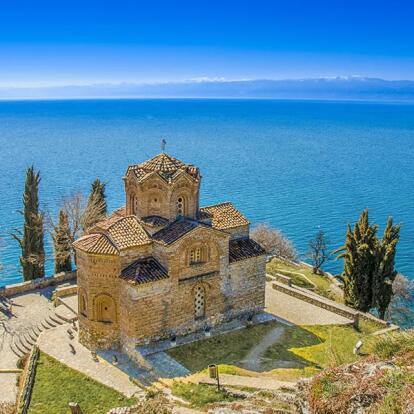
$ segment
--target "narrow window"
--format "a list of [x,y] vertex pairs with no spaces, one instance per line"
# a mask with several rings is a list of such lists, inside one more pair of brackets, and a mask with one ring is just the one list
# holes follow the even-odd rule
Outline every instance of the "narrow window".
[[87,307],[86,298],[84,294],[81,294],[80,297],[80,312],[83,316],[87,317]]
[[194,301],[194,307],[195,317],[196,319],[203,318],[205,315],[205,292],[203,287],[202,286],[198,286],[195,290]]
[[178,197],[177,202],[177,215],[179,216],[183,216],[186,214],[186,210],[185,201],[184,197]]
[[131,195],[130,198],[130,204],[131,214],[136,214],[136,199],[135,195]]
[[191,249],[190,252],[190,264],[194,264],[201,263],[205,261],[205,257],[204,250],[202,247],[196,247],[198,248]]

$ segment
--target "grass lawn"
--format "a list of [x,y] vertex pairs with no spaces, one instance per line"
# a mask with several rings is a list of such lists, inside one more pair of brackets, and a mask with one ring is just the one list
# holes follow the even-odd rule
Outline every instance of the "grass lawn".
[[188,401],[192,407],[200,408],[207,404],[224,401],[229,402],[236,401],[237,399],[223,390],[218,391],[216,387],[214,386],[199,384],[187,383],[174,381],[171,388],[173,395],[180,397]]
[[[302,377],[306,377],[316,373],[320,369],[357,360],[359,358],[353,354],[353,349],[357,341],[361,338],[364,344],[362,348],[362,353],[370,353],[373,345],[378,339],[370,334],[379,328],[373,324],[362,322],[360,331],[356,331],[352,326],[340,325],[284,326],[284,332],[282,336],[265,350],[262,356],[262,361],[263,374],[243,369],[243,360],[251,349],[269,332],[274,328],[281,325],[276,321],[252,327],[174,348],[168,351],[169,355],[193,372],[203,371],[210,363],[220,364],[220,372],[229,374],[253,376],[266,375],[274,376],[282,380],[287,380]],[[278,361],[291,361],[296,368],[274,368]]]
[[279,273],[291,277],[294,284],[306,288],[310,287],[305,285],[310,283],[306,281],[307,280],[299,275],[301,274],[310,280],[316,287],[315,292],[330,299],[343,303],[343,298],[331,289],[332,280],[326,276],[313,274],[312,269],[306,266],[302,265],[295,266],[295,265],[276,259],[274,259],[266,265],[266,272],[270,274]]
[[309,346],[320,342],[319,338],[310,332],[299,327],[292,327],[280,324],[279,322],[272,321],[232,332],[178,347],[168,350],[168,354],[179,362],[192,372],[197,372],[203,370],[210,364],[223,364],[227,367],[223,369],[219,372],[230,373],[231,369],[229,366],[235,366],[243,368],[243,360],[252,348],[259,343],[264,336],[276,327],[282,327],[285,331],[279,343],[274,344],[268,351],[272,350],[271,360],[262,362],[263,371],[270,370],[274,366],[276,360],[292,361],[299,366],[303,366],[307,364],[301,357],[290,352],[288,348],[292,346]]
[[35,381],[29,410],[29,414],[62,414],[69,413],[68,402],[78,402],[80,406],[85,414],[104,414],[111,408],[121,406],[127,406],[135,404],[136,400],[127,398],[118,392],[106,386],[101,384],[79,372],[70,368],[44,353],[40,353],[36,371]]

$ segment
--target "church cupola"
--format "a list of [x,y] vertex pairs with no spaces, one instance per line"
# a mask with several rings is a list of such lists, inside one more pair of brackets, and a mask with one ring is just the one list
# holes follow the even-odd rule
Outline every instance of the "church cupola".
[[149,217],[160,217],[170,221],[180,216],[192,218],[197,218],[199,206],[199,193],[201,177],[198,167],[187,164],[163,152],[149,160],[139,164],[129,166],[124,178],[126,197],[126,214],[135,215],[141,219],[145,219]]

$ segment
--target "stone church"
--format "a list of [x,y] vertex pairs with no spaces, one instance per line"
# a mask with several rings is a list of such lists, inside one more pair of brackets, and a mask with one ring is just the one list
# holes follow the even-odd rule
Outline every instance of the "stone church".
[[129,166],[123,179],[126,197],[126,205],[98,224],[86,235],[74,242],[76,252],[79,308],[79,335],[81,343],[92,349],[120,348],[128,352],[138,345],[212,328],[218,324],[236,318],[247,318],[264,309],[265,285],[265,251],[249,237],[249,221],[229,202],[203,207],[199,205],[201,176],[198,168],[184,163],[166,154],[162,153],[143,163]]

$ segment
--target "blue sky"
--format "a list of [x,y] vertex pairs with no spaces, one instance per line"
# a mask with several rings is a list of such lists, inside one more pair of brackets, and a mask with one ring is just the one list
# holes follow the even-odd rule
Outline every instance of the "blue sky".
[[368,76],[389,79],[414,79],[414,1],[373,1],[369,0],[349,1],[266,1],[260,0],[242,1],[196,1],[86,1],[69,0],[41,1],[2,0],[0,7],[0,85],[42,85],[111,82],[151,82],[209,78],[242,79],[263,78],[278,79],[329,76]]

